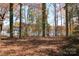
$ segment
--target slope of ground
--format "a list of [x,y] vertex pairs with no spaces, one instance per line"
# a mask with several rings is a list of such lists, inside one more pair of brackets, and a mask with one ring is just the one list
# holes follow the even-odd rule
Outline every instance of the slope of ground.
[[27,55],[25,56],[29,55],[32,56],[37,55],[41,56],[45,55],[43,56],[50,55],[61,55],[61,50],[62,46],[66,44],[67,43],[62,36],[62,39],[61,37],[55,38],[57,37],[29,37],[25,38],[20,38],[22,39],[13,38],[1,39],[0,42],[0,55],[7,55],[18,56],[22,56]]

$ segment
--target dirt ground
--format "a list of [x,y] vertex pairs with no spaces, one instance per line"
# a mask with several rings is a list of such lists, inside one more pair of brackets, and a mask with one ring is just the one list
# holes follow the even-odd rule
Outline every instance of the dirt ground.
[[29,38],[26,38],[22,39],[24,38],[20,39],[9,38],[7,39],[1,39],[0,42],[0,55],[3,56],[43,56],[50,55],[48,56],[55,55],[60,55],[61,53],[61,49],[62,47],[66,42],[62,39],[61,38],[56,40],[57,39],[51,38],[46,38],[48,37],[45,38],[41,37],[43,38],[39,37],[27,37]]

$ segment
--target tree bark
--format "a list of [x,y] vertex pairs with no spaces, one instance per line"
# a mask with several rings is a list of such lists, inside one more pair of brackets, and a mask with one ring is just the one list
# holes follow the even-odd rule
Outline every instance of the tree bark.
[[10,3],[10,36],[12,39],[13,35],[13,3]]
[[44,3],[42,3],[42,36],[45,37],[45,26],[46,14],[46,4]]
[[56,12],[56,2],[54,5],[54,16],[55,28],[55,36],[57,36],[57,23]]
[[62,12],[61,7],[62,9],[61,4],[59,4],[60,12],[61,17],[60,15],[61,19],[61,25],[62,29],[61,31],[61,35],[63,35],[62,31],[63,31],[62,20]]
[[22,25],[21,27],[22,21],[22,11],[21,13],[22,9],[22,4],[20,2],[20,22],[19,33],[19,38],[21,38],[21,31]]
[[65,11],[66,15],[65,14],[66,21],[66,36],[68,36],[68,5],[67,2],[65,8],[66,6],[66,13]]

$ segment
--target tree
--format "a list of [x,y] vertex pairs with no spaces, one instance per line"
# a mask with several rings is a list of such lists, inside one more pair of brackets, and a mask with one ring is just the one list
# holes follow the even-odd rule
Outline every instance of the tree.
[[73,32],[73,34],[76,38],[77,37],[79,36],[79,11],[78,5],[76,3],[76,12],[77,10],[76,14],[78,15],[76,15],[78,18],[76,20],[77,22]]
[[42,19],[41,15],[38,15],[42,12],[39,12],[37,16],[36,25],[37,30],[38,32],[38,36],[40,36],[42,29],[42,20],[40,19]]
[[71,36],[74,29],[74,26],[76,26],[74,23],[74,22],[76,19],[73,19],[76,17],[77,18],[77,10],[78,10],[76,5],[78,4],[68,4],[68,30],[70,31],[68,31],[70,35]]
[[77,20],[79,24],[79,7],[77,3],[76,5],[77,13],[78,19]]
[[65,14],[66,22],[66,36],[68,36],[68,4],[66,3],[65,7],[66,11],[66,16]]
[[[70,24],[69,28],[72,26],[72,27],[75,27],[73,28],[72,35],[68,36],[67,40],[68,39],[68,44],[66,46],[63,46],[63,50],[61,51],[66,52],[66,54],[63,54],[63,55],[79,55],[79,46],[78,46],[79,45],[79,25],[78,25],[79,24],[77,20],[78,16],[79,13],[77,14],[78,11],[77,8],[76,8],[77,6],[75,6],[75,4],[68,4],[67,6],[68,6],[68,9],[66,13],[69,13],[69,14],[66,14],[67,17],[68,17],[68,20],[65,21],[69,22],[67,24]],[[72,48],[72,49],[76,49],[75,53],[70,53],[71,52],[70,50],[66,50],[66,49],[71,49]],[[72,23],[73,20],[77,22]],[[74,20],[73,18],[75,18]],[[74,52],[74,51],[71,51]],[[68,15],[68,16],[67,15]],[[71,23],[72,23],[72,24]],[[64,51],[63,50],[64,50]]]
[[45,27],[46,15],[46,4],[44,3],[42,3],[42,36],[45,37]]
[[6,4],[2,3],[4,4],[0,4],[0,31],[2,31],[2,24],[4,23],[2,23],[5,18],[5,16],[8,11],[8,6],[10,5]]
[[[61,17],[60,15],[61,19],[61,28],[62,26],[62,9],[60,8],[62,8],[61,4],[59,4],[60,12]],[[62,34],[62,29],[61,31],[61,36]]]
[[54,16],[55,28],[55,36],[57,36],[57,24],[56,15],[57,17],[56,10],[56,2],[54,5]]
[[20,2],[20,22],[19,33],[19,38],[21,38],[21,29],[22,27],[21,28],[22,20],[22,11],[21,13],[22,9],[21,11],[22,7],[22,4]]
[[13,3],[10,3],[10,36],[12,39],[13,35]]

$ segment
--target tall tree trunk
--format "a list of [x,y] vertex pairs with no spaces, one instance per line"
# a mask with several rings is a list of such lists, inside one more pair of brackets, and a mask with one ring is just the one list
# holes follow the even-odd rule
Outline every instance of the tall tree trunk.
[[48,23],[47,25],[47,36],[49,36],[50,29],[50,25]]
[[0,20],[0,33],[2,31],[2,27],[3,23],[2,22],[4,21]]
[[69,37],[71,33],[71,14],[72,16],[71,12],[68,12],[68,24],[69,28],[68,26],[69,30]]
[[13,3],[10,3],[10,36],[12,39],[13,35]]
[[42,36],[45,37],[45,26],[46,14],[46,4],[44,3],[42,3]]
[[19,38],[21,38],[21,32],[22,26],[21,28],[22,24],[21,26],[22,22],[22,11],[21,13],[22,9],[22,4],[20,2],[20,21],[19,32]]
[[[27,21],[26,18],[26,9],[24,9],[24,11],[25,23],[25,25]],[[25,36],[27,36],[27,26],[25,26]],[[24,8],[26,8],[25,6]],[[27,18],[28,18],[28,17],[27,16]]]
[[72,34],[72,27],[73,23],[72,25],[73,19],[73,9],[72,7],[71,15],[69,21],[70,19],[70,37]]
[[55,36],[57,36],[57,24],[56,13],[56,2],[54,5],[54,16],[55,28]]
[[61,17],[60,15],[61,19],[61,26],[62,30],[61,31],[61,35],[63,35],[62,32],[63,29],[62,24],[62,11],[61,7],[62,9],[61,4],[59,4],[60,12]]
[[0,31],[1,33],[2,29],[4,17],[0,19]]
[[0,33],[2,30],[2,19],[0,17]]
[[67,2],[65,8],[66,6],[66,13],[65,11],[66,15],[65,14],[66,21],[66,36],[68,36],[68,5]]
[[59,34],[59,30],[60,31],[58,28],[58,12],[56,10],[56,36],[60,35]]

